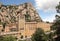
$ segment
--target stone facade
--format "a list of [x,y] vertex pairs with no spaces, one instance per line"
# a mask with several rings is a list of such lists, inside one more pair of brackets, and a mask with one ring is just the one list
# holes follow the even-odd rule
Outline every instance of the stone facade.
[[[20,38],[22,34],[23,36],[24,37],[31,37],[31,35],[35,32],[36,28],[41,28],[45,31],[49,31],[50,29],[51,24],[49,23],[47,23],[43,22],[41,18],[34,7],[33,7],[31,3],[23,3],[25,4],[17,5],[4,5],[0,4],[0,24],[1,22],[0,27],[0,35],[4,35],[2,36],[7,35],[13,35],[19,38]],[[4,31],[2,30],[3,28],[3,23],[7,23],[6,24]]]

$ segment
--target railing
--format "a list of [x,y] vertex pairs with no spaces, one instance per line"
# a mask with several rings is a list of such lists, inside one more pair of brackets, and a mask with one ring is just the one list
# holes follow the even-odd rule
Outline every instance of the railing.
[[14,34],[18,34],[20,32],[0,32],[0,35],[7,35]]

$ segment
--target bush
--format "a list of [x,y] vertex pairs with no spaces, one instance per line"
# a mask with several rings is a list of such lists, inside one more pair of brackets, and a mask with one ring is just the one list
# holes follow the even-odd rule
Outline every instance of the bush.
[[43,29],[39,28],[37,28],[34,34],[33,34],[31,39],[33,40],[31,41],[45,41],[45,36],[44,38],[45,33],[44,33]]
[[0,41],[16,41],[16,38],[12,36],[3,36],[5,37],[1,36],[0,39]]

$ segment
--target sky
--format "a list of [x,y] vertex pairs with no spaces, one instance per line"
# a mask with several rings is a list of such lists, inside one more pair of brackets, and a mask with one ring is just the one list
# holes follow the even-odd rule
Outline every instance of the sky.
[[42,20],[45,21],[53,22],[54,19],[55,21],[55,15],[57,14],[55,6],[56,7],[57,6],[60,0],[0,0],[0,3],[3,3],[5,5],[17,4],[16,5],[22,4],[28,2],[32,3],[33,5],[36,9]]

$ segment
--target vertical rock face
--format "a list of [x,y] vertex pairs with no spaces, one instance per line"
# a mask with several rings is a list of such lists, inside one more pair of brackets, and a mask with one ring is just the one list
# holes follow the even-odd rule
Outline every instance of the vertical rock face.
[[0,20],[2,20],[4,22],[11,23],[18,22],[19,17],[18,19],[19,15],[22,19],[24,15],[25,17],[25,21],[30,22],[31,21],[35,21],[39,22],[42,21],[40,17],[39,16],[39,15],[35,9],[32,5],[31,3],[23,3],[25,4],[15,5],[6,5],[0,4]]

